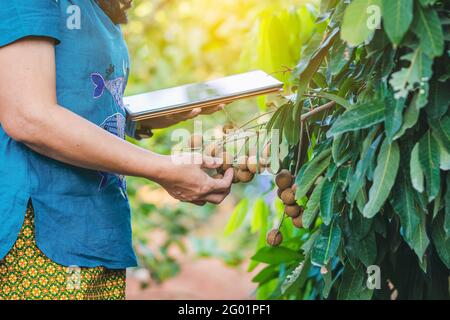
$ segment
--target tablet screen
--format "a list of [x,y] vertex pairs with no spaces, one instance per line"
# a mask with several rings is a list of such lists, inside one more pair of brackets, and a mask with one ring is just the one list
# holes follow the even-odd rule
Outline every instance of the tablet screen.
[[227,77],[202,83],[192,84],[140,94],[124,98],[124,104],[126,105],[127,111],[132,119],[139,116],[147,115],[184,108],[192,106],[193,108],[206,103],[245,96],[250,96],[271,91],[278,91],[283,87],[283,83],[262,71],[253,71],[246,73]]

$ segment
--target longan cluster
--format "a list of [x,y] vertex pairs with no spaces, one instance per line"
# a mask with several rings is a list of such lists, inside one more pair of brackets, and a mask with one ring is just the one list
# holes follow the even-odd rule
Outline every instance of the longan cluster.
[[302,228],[303,226],[302,222],[303,208],[298,205],[295,198],[296,186],[292,183],[294,183],[294,178],[288,170],[284,169],[276,176],[275,182],[278,188],[278,195],[285,205],[285,214],[292,219],[294,226],[298,228]]
[[[295,198],[296,187],[294,184],[294,178],[289,170],[284,169],[276,176],[275,181],[278,188],[278,196],[283,202],[285,206],[284,211],[285,215],[291,218],[293,225],[298,228],[303,228],[302,217],[303,219],[303,208],[298,205]],[[277,228],[270,231],[267,236],[267,244],[274,247],[278,246],[283,242],[283,237],[279,229]]]
[[[264,148],[261,155],[258,157],[258,148],[251,148],[244,153],[246,154],[236,157],[231,153],[226,151],[226,146],[221,143],[217,143],[212,143],[205,146],[203,152],[207,156],[221,158],[223,162],[222,167],[218,168],[212,177],[218,179],[223,179],[224,172],[233,167],[234,173],[233,183],[249,183],[254,179],[255,175],[261,173],[265,170],[270,167],[270,144],[267,144]],[[203,145],[203,139],[201,135],[192,135],[190,139],[189,145],[192,150],[201,150]],[[224,128],[224,133],[229,133],[230,128]]]

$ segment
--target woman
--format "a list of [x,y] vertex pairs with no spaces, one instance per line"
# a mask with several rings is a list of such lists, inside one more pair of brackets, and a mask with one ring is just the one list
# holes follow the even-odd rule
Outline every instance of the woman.
[[[177,199],[200,205],[209,202],[219,204],[229,193],[233,173],[230,169],[222,180],[213,180],[202,169],[219,167],[222,161],[205,157],[203,165],[191,164],[145,150],[124,141],[125,132],[132,134],[133,128],[127,127],[122,99],[129,71],[128,55],[119,24],[126,22],[126,11],[130,6],[131,0],[9,0],[0,2],[0,150],[0,299],[123,299],[125,294],[125,269],[137,265],[131,242],[130,211],[126,190],[124,175],[144,177],[159,184]],[[145,123],[141,129],[158,129],[198,115],[199,109],[170,119],[165,118]]]

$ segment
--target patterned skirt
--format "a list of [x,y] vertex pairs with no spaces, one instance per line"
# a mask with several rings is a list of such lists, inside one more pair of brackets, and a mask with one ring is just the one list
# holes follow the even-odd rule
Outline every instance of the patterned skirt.
[[0,300],[121,300],[125,299],[126,275],[126,270],[111,270],[103,267],[89,268],[65,267],[50,260],[36,245],[34,229],[34,211],[30,203],[27,210],[25,220],[17,240],[13,247],[4,259],[0,261]]

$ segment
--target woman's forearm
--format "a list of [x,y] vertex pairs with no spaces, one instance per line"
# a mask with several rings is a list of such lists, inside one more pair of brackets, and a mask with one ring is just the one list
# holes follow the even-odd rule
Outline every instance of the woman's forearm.
[[44,116],[36,116],[25,120],[21,134],[17,134],[17,138],[33,150],[50,158],[79,167],[89,169],[126,175],[144,177],[158,182],[161,177],[161,172],[167,172],[164,167],[168,165],[167,157],[156,154],[131,144],[119,138],[66,109],[56,105],[45,109],[50,111]]

